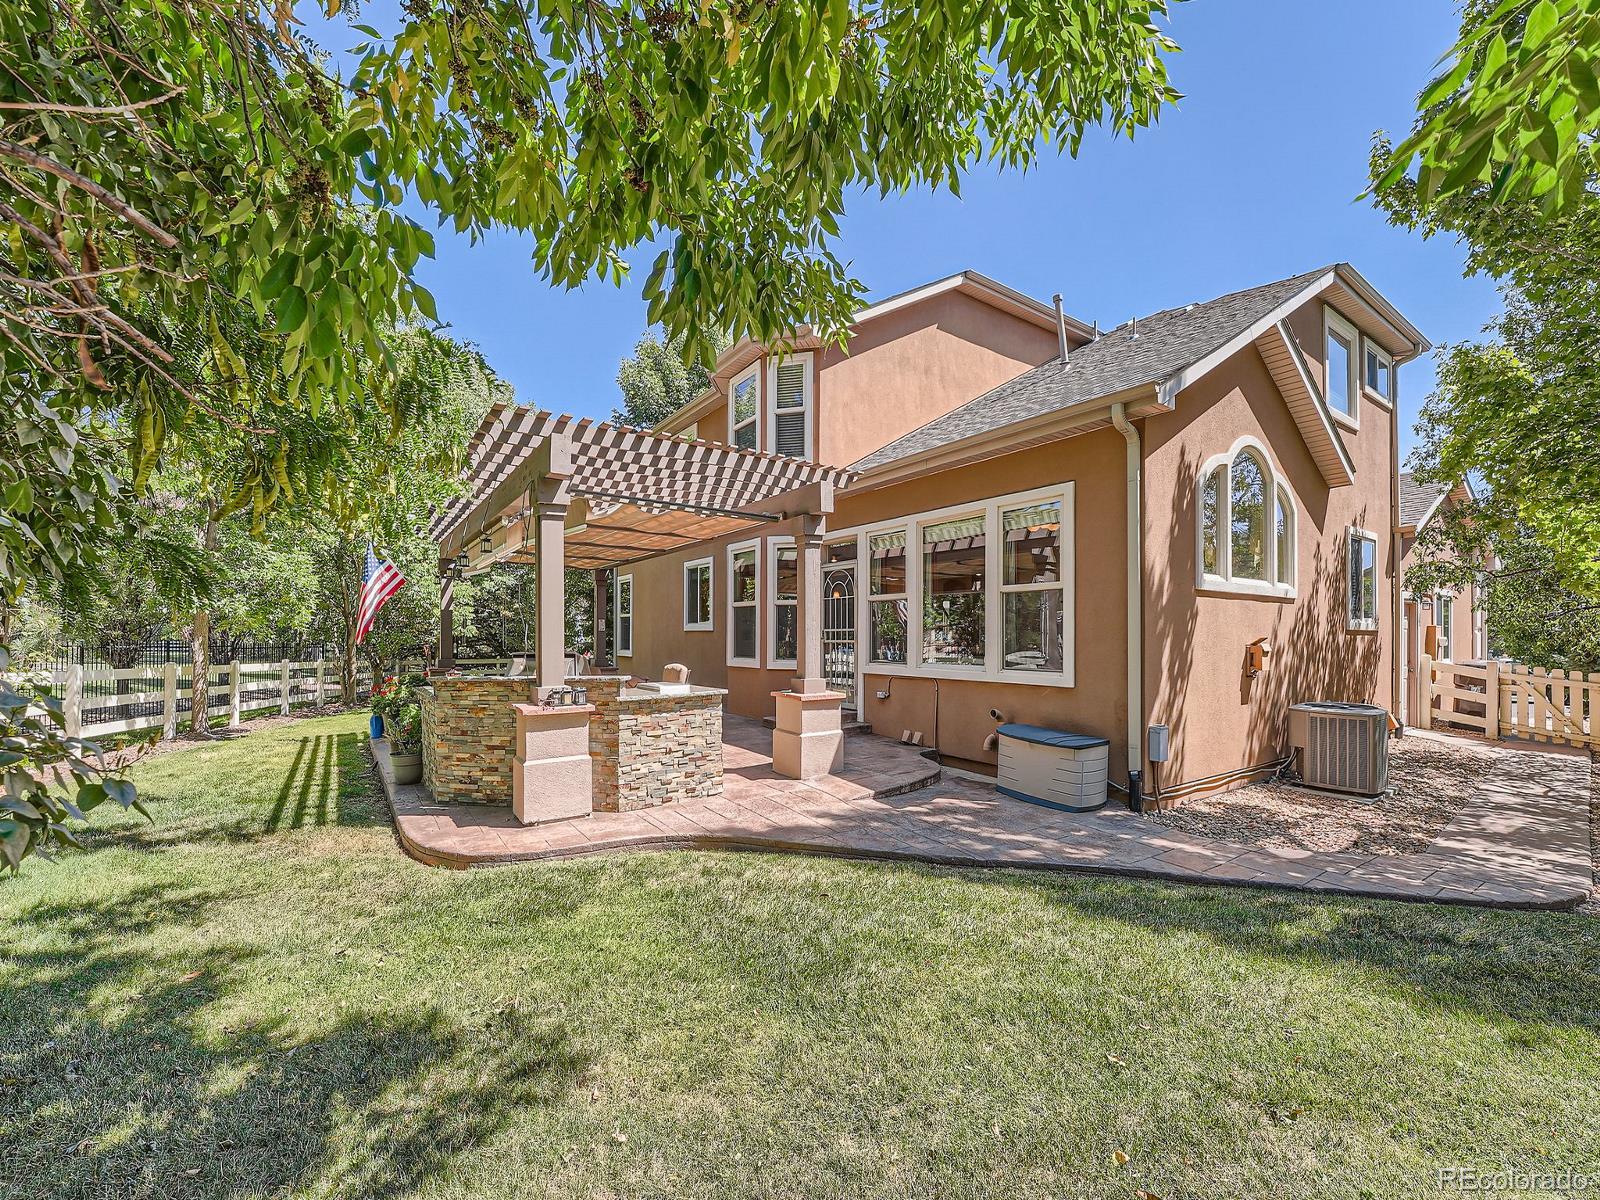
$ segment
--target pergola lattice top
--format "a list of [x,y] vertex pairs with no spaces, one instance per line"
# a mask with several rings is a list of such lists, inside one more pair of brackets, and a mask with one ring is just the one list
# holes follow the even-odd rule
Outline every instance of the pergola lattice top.
[[571,450],[565,488],[581,520],[568,526],[565,565],[588,568],[616,566],[728,533],[781,515],[780,496],[821,483],[841,488],[850,480],[848,471],[803,460],[678,437],[516,405],[495,404],[469,444],[469,460],[463,474],[466,491],[434,516],[427,530],[445,560],[487,538],[496,543],[495,560],[527,560],[516,536],[502,536],[502,531],[527,520],[531,506],[528,494],[541,460],[541,449],[554,437]]

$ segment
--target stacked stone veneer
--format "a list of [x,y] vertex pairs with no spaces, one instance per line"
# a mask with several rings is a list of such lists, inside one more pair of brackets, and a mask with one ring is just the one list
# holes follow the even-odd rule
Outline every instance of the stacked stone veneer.
[[722,692],[708,688],[689,695],[655,695],[627,687],[625,677],[589,676],[568,681],[588,688],[588,701],[597,709],[590,726],[590,751],[594,764],[594,810],[623,813],[676,801],[715,798],[723,791],[722,728]]
[[421,694],[424,783],[439,801],[510,805],[516,736],[516,716],[513,704],[534,702],[536,687],[533,679],[482,678],[441,676],[430,679],[430,687]]

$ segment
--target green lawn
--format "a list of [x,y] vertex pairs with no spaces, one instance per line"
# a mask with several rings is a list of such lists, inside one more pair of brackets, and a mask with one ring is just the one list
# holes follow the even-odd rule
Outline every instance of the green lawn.
[[1402,1196],[1435,1194],[1436,1166],[1600,1169],[1600,923],[1582,918],[1340,901],[1272,893],[759,855],[672,853],[460,873],[423,868],[401,856],[364,772],[364,715],[314,719],[150,761],[137,774],[155,821],[102,818],[89,852],[0,884],[0,1194],[9,1197],[269,1196],[1018,1196]]

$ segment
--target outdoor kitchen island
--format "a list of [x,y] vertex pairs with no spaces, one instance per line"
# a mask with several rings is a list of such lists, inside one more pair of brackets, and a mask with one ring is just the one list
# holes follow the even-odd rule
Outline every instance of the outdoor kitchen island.
[[[535,681],[531,677],[435,673],[422,693],[424,784],[439,801],[510,805],[523,824],[568,819],[594,812],[629,812],[678,800],[711,800],[723,794],[722,726],[723,690],[695,685],[667,685],[667,691],[633,685],[628,675],[592,675],[567,678],[565,692],[540,702]],[[584,703],[553,703],[578,695]]]

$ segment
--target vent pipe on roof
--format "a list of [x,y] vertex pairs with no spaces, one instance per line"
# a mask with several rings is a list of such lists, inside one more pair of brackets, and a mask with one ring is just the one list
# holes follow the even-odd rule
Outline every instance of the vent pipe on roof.
[[1136,340],[1138,337],[1137,318],[1136,316],[1132,318],[1131,327],[1131,332],[1129,336],[1129,340]]
[[1092,329],[1092,341],[1098,341],[1101,335],[1101,331],[1099,330],[1097,317],[1093,322]]
[[1069,349],[1063,305],[1063,297],[1061,293],[1056,293],[1053,297],[1058,338],[1059,353],[1062,369],[1067,368],[1070,364]]

